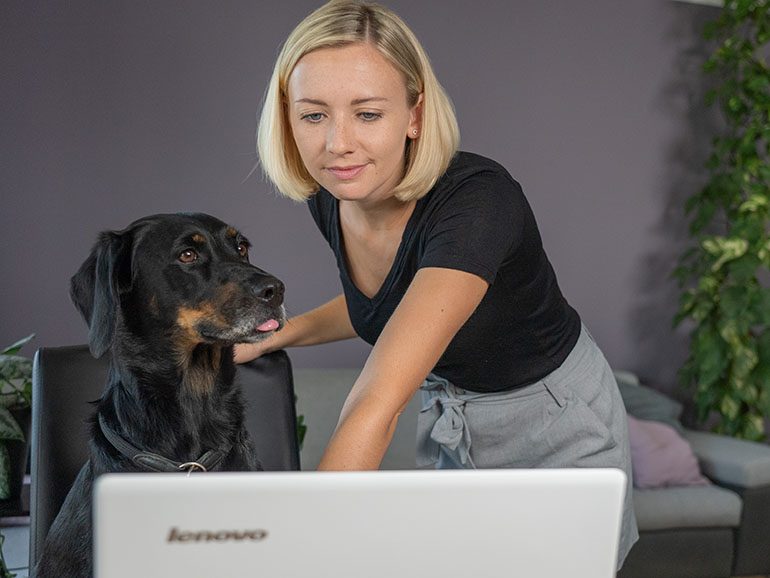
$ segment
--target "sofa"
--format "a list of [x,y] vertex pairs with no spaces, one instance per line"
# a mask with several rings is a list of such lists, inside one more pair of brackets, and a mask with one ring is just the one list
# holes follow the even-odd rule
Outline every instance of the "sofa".
[[[634,471],[634,504],[641,536],[619,574],[619,578],[698,578],[761,575],[770,574],[770,539],[767,532],[770,519],[770,446],[683,427],[680,420],[682,405],[652,388],[641,384],[637,376],[626,372],[617,372],[616,376],[629,418],[629,430]],[[656,438],[660,445],[644,447],[637,427],[640,422],[650,427],[669,432]],[[656,469],[669,470],[662,476]]]
[[[680,421],[682,405],[639,381],[638,377],[628,372],[616,372],[618,383],[628,413],[634,471],[634,503],[640,535],[617,578],[712,578],[770,575],[770,446],[685,428]],[[307,430],[300,457],[303,470],[315,469],[335,427],[342,404],[359,372],[354,369],[297,369],[293,370],[298,414],[303,415]],[[393,440],[382,462],[382,469],[415,469],[415,437],[419,400],[417,395],[402,416]]]

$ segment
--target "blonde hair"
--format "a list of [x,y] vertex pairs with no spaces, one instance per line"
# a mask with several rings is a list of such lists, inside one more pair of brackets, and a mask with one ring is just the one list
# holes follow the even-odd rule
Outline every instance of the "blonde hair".
[[266,94],[259,123],[257,139],[259,156],[264,172],[282,194],[296,200],[305,200],[319,190],[319,186],[306,169],[293,138],[286,113],[286,100],[288,80],[299,60],[313,50],[361,42],[370,42],[402,73],[406,84],[408,106],[413,107],[423,94],[421,134],[419,139],[407,139],[405,175],[392,193],[402,201],[417,199],[425,195],[447,168],[459,145],[459,130],[452,104],[433,73],[429,60],[416,37],[396,14],[378,4],[351,0],[332,0],[309,15],[294,29],[285,42],[277,59]]

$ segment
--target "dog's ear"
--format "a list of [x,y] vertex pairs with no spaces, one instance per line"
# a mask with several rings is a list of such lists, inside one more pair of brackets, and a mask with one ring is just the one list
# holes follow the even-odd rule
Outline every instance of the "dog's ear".
[[71,279],[70,288],[71,299],[88,324],[89,330],[89,345],[92,355],[97,358],[102,356],[110,347],[115,329],[121,290],[130,286],[131,233],[127,231],[118,232],[106,231],[101,234],[90,255]]

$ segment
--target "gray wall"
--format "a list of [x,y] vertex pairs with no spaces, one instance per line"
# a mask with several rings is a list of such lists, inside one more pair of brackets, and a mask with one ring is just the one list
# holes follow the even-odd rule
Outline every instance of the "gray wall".
[[[210,212],[241,228],[254,241],[253,261],[286,281],[288,309],[298,314],[340,292],[334,261],[304,207],[277,197],[258,172],[253,174],[256,115],[278,47],[295,23],[320,3],[306,0],[279,3],[239,0],[217,2],[80,0],[45,2],[11,0],[0,5],[1,178],[0,233],[0,345],[35,331],[36,347],[83,342],[87,331],[68,299],[68,279],[86,256],[98,230],[122,227],[144,214],[189,210]],[[677,299],[675,284],[667,278],[686,239],[682,202],[702,184],[713,114],[701,106],[700,66],[706,49],[698,33],[715,9],[665,0],[513,1],[392,0],[388,4],[407,21],[424,43],[438,75],[456,105],[462,133],[462,148],[488,155],[503,163],[524,187],[539,220],[545,243],[566,295],[582,315],[614,366],[633,370],[667,388],[686,354],[686,334],[670,330]],[[297,367],[350,367],[360,365],[368,349],[361,343],[348,342],[291,352]]]

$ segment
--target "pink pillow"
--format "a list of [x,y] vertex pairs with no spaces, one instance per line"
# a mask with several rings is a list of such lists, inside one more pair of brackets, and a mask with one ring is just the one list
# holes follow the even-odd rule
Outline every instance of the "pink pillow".
[[684,439],[670,426],[660,422],[639,420],[629,415],[627,417],[631,452],[633,483],[637,488],[651,488],[673,486],[708,485],[710,483],[701,473],[697,461],[688,442]]

